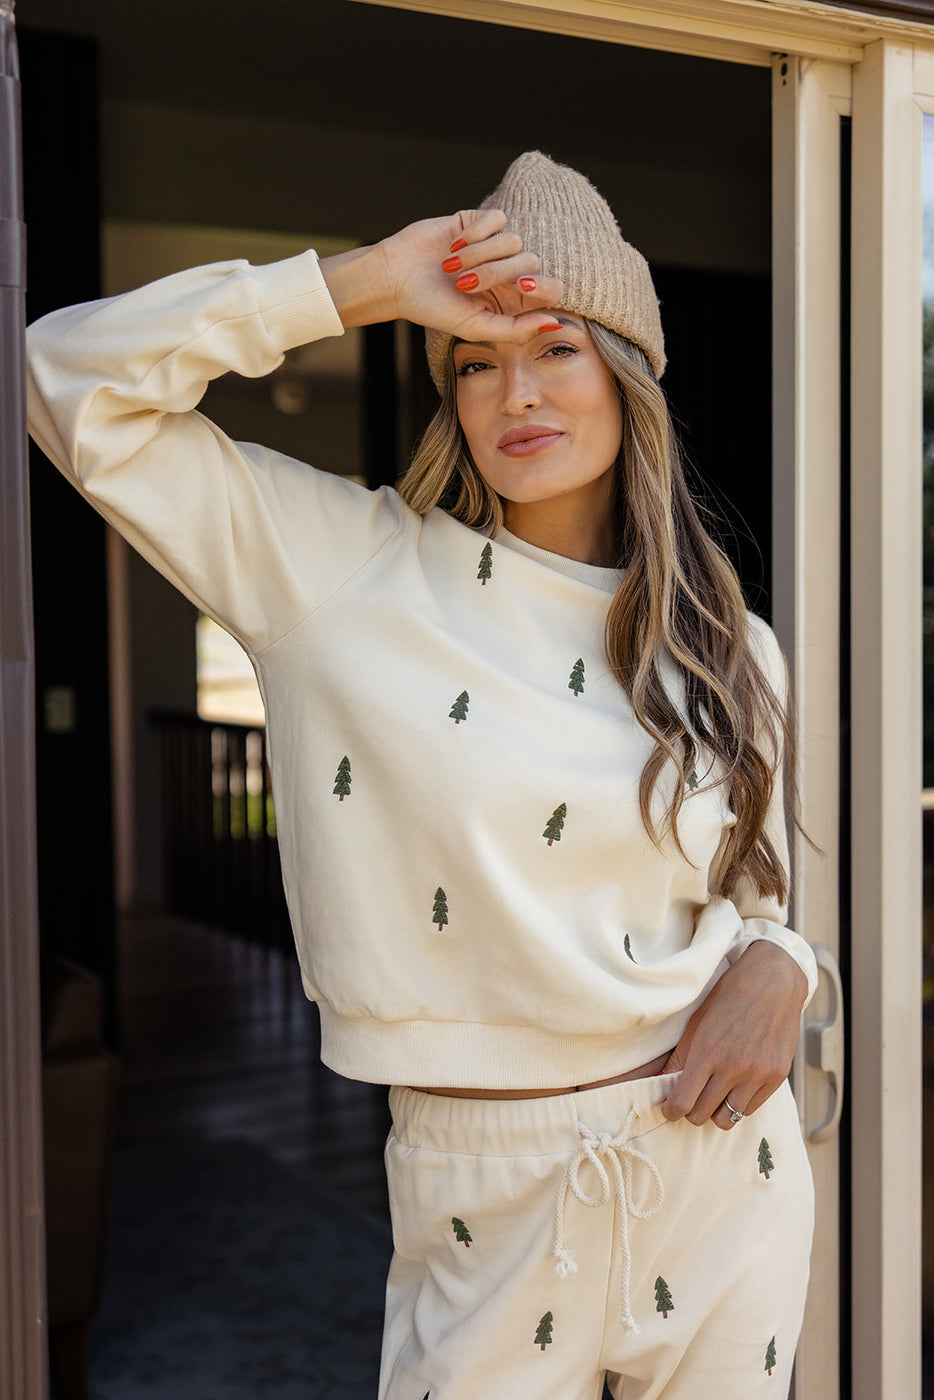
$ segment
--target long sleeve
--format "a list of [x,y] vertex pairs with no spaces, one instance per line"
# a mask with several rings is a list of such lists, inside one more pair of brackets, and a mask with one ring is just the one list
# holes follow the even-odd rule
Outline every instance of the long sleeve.
[[344,331],[312,251],[259,269],[242,262],[222,263],[178,274],[120,297],[57,311],[29,328],[29,428],[42,449],[92,503],[160,572],[227,628],[254,654],[281,637],[353,574],[398,527],[398,501],[253,444],[235,444],[195,409],[210,380],[231,370],[254,378],[273,371],[291,346]]

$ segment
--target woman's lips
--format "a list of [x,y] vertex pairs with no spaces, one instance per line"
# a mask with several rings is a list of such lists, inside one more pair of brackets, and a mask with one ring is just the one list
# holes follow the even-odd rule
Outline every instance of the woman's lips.
[[509,457],[522,457],[551,446],[563,436],[563,432],[544,425],[528,425],[511,429],[501,437],[497,445],[499,450]]

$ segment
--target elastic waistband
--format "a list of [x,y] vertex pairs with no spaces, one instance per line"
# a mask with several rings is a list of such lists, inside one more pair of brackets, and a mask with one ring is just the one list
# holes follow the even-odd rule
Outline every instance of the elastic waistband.
[[632,1136],[638,1137],[666,1123],[660,1106],[678,1077],[678,1072],[576,1092],[541,1098],[498,1100],[449,1097],[395,1085],[389,1092],[394,1136],[405,1145],[443,1152],[480,1156],[527,1156],[560,1154],[578,1150],[580,1144],[579,1123],[598,1133],[618,1134],[631,1111],[635,1113]]

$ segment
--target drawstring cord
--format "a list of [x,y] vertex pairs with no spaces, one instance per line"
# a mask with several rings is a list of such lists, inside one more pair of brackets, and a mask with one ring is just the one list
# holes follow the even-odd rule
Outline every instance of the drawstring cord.
[[[555,1199],[553,1270],[560,1278],[576,1272],[578,1266],[564,1244],[565,1219],[567,1196],[569,1188],[581,1204],[590,1207],[601,1207],[609,1201],[611,1192],[609,1175],[602,1159],[606,1159],[613,1174],[617,1203],[617,1233],[621,1264],[621,1321],[626,1332],[631,1335],[641,1330],[632,1315],[630,1305],[631,1253],[629,1233],[629,1216],[642,1220],[651,1218],[660,1210],[664,1197],[664,1185],[658,1168],[651,1159],[628,1142],[637,1110],[631,1108],[620,1133],[613,1137],[608,1133],[598,1135],[584,1124],[578,1123],[581,1145],[568,1161]],[[651,1206],[641,1209],[635,1206],[632,1195],[633,1165],[635,1161],[643,1162],[655,1181],[655,1200]],[[586,1160],[594,1167],[600,1186],[599,1195],[587,1195],[580,1184],[580,1168]]]

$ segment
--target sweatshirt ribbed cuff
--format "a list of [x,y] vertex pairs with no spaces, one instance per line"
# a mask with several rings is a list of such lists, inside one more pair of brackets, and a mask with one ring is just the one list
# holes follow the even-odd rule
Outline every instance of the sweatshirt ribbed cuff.
[[314,250],[309,250],[297,256],[252,269],[260,313],[270,337],[281,352],[324,337],[342,335],[344,327],[330,297]]

